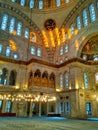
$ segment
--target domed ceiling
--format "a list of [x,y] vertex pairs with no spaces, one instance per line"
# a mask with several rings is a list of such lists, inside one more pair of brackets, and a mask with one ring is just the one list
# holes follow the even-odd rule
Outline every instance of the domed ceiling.
[[[60,29],[63,23],[62,23],[66,18],[69,13],[74,7],[78,1],[79,0],[75,0],[73,3],[73,0],[69,0],[68,4],[67,2],[66,4],[66,0],[62,0],[61,5],[59,6],[56,5],[56,0],[51,0],[51,3],[52,3],[50,7],[47,6],[48,4],[49,6],[50,0],[46,0],[46,5],[47,7],[42,8],[44,9],[38,10],[36,9],[32,10],[32,19],[40,29],[42,33],[43,37],[43,39],[45,47],[49,48],[54,47],[61,44],[63,41],[64,43],[64,33],[63,33],[61,37],[60,30]],[[63,30],[62,28],[62,32],[64,32],[64,28]]]
[[[19,0],[21,1],[15,0],[8,0],[11,1],[13,4],[13,6],[17,7],[23,11],[26,15],[28,15],[40,30],[42,34],[43,38],[43,41],[46,48],[49,48],[54,47],[61,44],[63,41],[64,43],[64,33],[60,34],[60,29],[63,23],[62,23],[66,18],[69,13],[74,7],[77,4],[78,0],[47,0],[25,0]],[[62,29],[62,33],[63,32],[64,32],[64,29]]]
[[[16,20],[17,21],[22,21],[20,22],[24,24],[22,25],[23,29],[23,32],[25,29],[26,28],[28,28],[28,38],[23,39],[24,32],[22,34],[19,40],[20,40],[17,44],[17,49],[18,47],[18,43],[20,47],[21,45],[22,51],[24,47],[24,50],[22,54],[20,50],[19,53],[24,56],[25,54],[25,60],[27,60],[28,55],[26,56],[28,46],[27,44],[29,40],[31,44],[32,37],[31,33],[33,33],[37,35],[35,36],[37,40],[33,41],[32,44],[39,47],[42,47],[44,53],[43,57],[45,57],[45,61],[47,59],[50,61],[55,63],[57,55],[56,54],[59,50],[59,46],[63,45],[66,41],[66,35],[65,37],[66,29],[67,31],[70,27],[68,26],[71,24],[72,24],[72,20],[73,20],[71,16],[74,14],[77,9],[85,0],[42,0],[1,0],[0,3],[0,7],[2,11],[0,13],[2,18],[3,13],[5,13],[9,15],[9,19],[10,17],[14,17]],[[17,42],[18,38],[16,34],[15,33],[16,39],[15,39],[13,35],[13,41]],[[15,43],[11,42],[10,41],[11,46],[12,46],[15,48],[13,44]],[[16,33],[16,28],[12,31]],[[32,56],[30,55],[29,59],[31,59],[34,55]],[[69,24],[68,22],[71,17],[71,19]],[[22,44],[19,44],[23,42],[26,45]],[[66,22],[67,20],[67,22],[69,25],[67,25]],[[10,40],[9,36],[8,37]]]

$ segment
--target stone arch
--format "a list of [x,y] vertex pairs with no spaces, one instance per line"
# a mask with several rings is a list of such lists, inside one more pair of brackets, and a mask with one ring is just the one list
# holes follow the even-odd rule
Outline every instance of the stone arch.
[[48,72],[46,70],[44,73],[43,71],[42,78],[42,86],[44,87],[48,87]]
[[17,72],[15,70],[11,70],[9,77],[9,85],[13,85],[14,86],[16,82],[16,80]]
[[34,74],[34,86],[41,86],[41,73],[39,69],[37,69]]
[[49,77],[49,87],[54,88],[55,88],[55,74],[52,72]]
[[28,83],[28,87],[30,87],[32,85],[33,79],[33,74],[31,70],[29,73]]
[[91,41],[94,37],[98,37],[98,33],[96,32],[94,33],[93,33],[87,36],[80,45],[79,50],[78,48],[77,56],[80,57],[81,57],[82,51],[84,47],[85,47],[88,42],[90,42],[90,39]]
[[3,68],[2,70],[1,79],[1,84],[2,84],[6,85],[7,83],[7,76],[8,72],[7,68]]
[[27,15],[22,12],[20,12],[22,11],[14,7],[12,7],[12,6],[5,3],[1,3],[0,6],[2,8],[10,10],[16,14],[17,14],[27,22],[28,22],[31,27],[33,27],[34,30],[36,30],[34,31],[38,33],[40,37],[44,37],[43,36],[41,32],[41,31],[37,26]]

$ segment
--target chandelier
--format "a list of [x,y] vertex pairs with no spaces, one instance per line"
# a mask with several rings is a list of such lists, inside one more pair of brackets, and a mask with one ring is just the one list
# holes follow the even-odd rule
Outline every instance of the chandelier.
[[17,93],[12,93],[14,94],[8,93],[4,94],[0,94],[0,99],[5,100],[3,99],[14,101],[25,101],[38,102],[48,102],[55,101],[56,100],[56,96],[52,96],[45,94],[41,93],[37,94],[23,93],[19,93],[21,92]]

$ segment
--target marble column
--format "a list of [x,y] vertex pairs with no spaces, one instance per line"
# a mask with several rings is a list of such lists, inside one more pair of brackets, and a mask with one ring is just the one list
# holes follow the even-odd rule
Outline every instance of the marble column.
[[40,83],[40,87],[42,87],[42,74],[41,72]]
[[34,87],[34,72],[32,72],[32,87]]
[[59,96],[55,102],[55,112],[56,114],[60,114],[61,113],[60,102]]
[[2,113],[4,113],[6,108],[6,100],[3,100],[2,109]]
[[30,106],[29,117],[32,117],[32,102],[30,100]]
[[10,86],[9,85],[9,81],[10,71],[8,71],[7,74],[6,83],[6,87]]
[[39,111],[38,116],[41,117],[41,100],[39,103]]
[[50,79],[50,75],[48,73],[48,86],[47,86],[49,89],[50,85],[50,81],[49,83]]
[[47,116],[49,112],[49,102],[47,102],[47,114],[46,112]]

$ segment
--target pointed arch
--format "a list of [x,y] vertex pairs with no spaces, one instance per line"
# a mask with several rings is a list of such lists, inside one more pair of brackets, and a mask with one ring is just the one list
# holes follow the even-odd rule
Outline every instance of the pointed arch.
[[16,80],[17,72],[14,70],[13,69],[10,73],[9,80],[9,85],[13,85],[14,86],[16,82]]
[[49,87],[54,88],[55,88],[55,76],[53,72],[50,74],[49,81]]
[[97,45],[98,37],[98,32],[97,34],[95,33],[92,34],[86,38],[83,42],[83,44],[82,42],[79,48],[78,55],[78,56],[82,58],[84,59],[82,60],[92,60],[96,61],[98,56],[98,52],[97,54],[98,50],[98,43]]
[[34,74],[34,86],[41,86],[41,73],[39,69],[37,69]]
[[7,68],[3,68],[2,70],[1,79],[1,84],[2,84],[6,85],[7,83],[7,75],[8,71]]
[[43,71],[42,78],[42,86],[44,87],[48,87],[48,74],[46,70],[44,73]]
[[33,79],[33,74],[31,70],[29,73],[28,83],[28,87],[30,87],[32,85]]
[[30,41],[32,42],[36,42],[36,34],[34,32],[30,32]]

